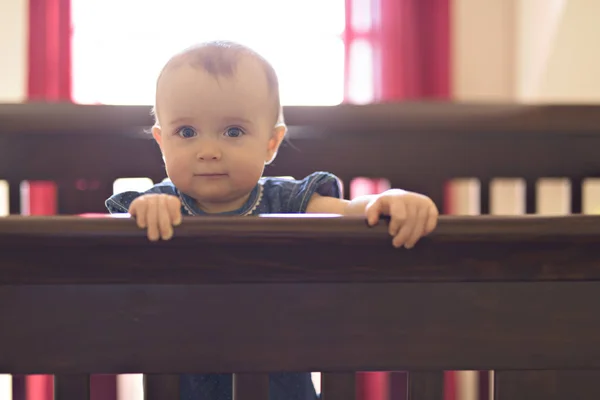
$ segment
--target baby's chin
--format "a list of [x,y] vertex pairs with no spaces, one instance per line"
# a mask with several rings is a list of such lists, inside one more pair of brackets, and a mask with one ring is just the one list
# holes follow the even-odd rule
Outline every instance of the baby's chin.
[[225,207],[229,209],[223,211],[232,211],[241,207],[242,207],[247,200],[252,190],[252,188],[247,189],[223,187],[206,187],[200,188],[194,188],[190,190],[180,190],[194,199],[201,208],[208,208],[209,205],[219,208]]

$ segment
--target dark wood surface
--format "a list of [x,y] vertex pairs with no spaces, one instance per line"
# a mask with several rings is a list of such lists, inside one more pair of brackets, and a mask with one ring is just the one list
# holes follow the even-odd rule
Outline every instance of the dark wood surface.
[[[184,217],[183,223],[175,229],[175,238],[192,238],[217,242],[241,240],[283,240],[310,240],[336,242],[343,240],[379,240],[387,236],[386,220],[382,219],[376,227],[368,227],[363,217],[345,217],[333,214],[269,214],[256,217]],[[600,239],[600,215],[543,216],[539,215],[507,216],[441,216],[436,229],[429,237],[441,242],[498,242],[502,243],[562,241],[596,241]],[[69,243],[66,239],[85,241],[107,239],[117,246],[120,239],[139,239],[145,237],[145,232],[137,228],[133,219],[127,214],[118,214],[93,217],[61,216],[9,216],[0,218],[0,238],[3,243],[12,239],[22,240],[53,239]]]
[[[502,398],[514,398],[513,393],[542,393],[549,400],[568,392],[593,393],[594,373],[525,375],[511,373],[525,369],[600,370],[600,315],[595,308],[600,301],[598,236],[600,232],[599,216],[501,218],[497,217],[442,217],[437,231],[412,251],[392,249],[384,225],[369,229],[360,218],[292,216],[255,218],[201,218],[185,220],[173,242],[149,243],[129,218],[11,217],[0,219],[0,322],[11,329],[0,329],[0,373],[58,373],[57,390],[66,396],[87,390],[80,377],[90,373],[128,373],[175,374],[185,372],[252,372],[317,370],[340,373],[370,370],[411,370],[409,390],[413,398],[436,398],[442,375],[439,371],[451,369],[498,369],[496,390]],[[159,384],[154,393],[176,390],[176,386]],[[349,382],[332,381],[346,392]]]
[[0,331],[0,372],[114,373],[119,372],[175,373],[188,372],[265,372],[281,370],[339,372],[370,370],[519,369],[600,369],[600,315],[595,308],[600,301],[598,234],[598,217],[574,216],[557,218],[441,218],[439,229],[421,246],[409,251],[392,249],[384,227],[368,229],[361,220],[341,218],[227,218],[222,221],[202,218],[186,221],[178,239],[162,244],[148,243],[130,220],[108,218],[94,219],[64,217],[44,218],[0,218],[0,305],[0,320],[12,328]]
[[[361,219],[295,217],[190,219],[181,227],[174,242],[150,244],[130,220],[121,218],[18,217],[0,218],[0,305],[0,321],[11,329],[0,329],[0,373],[57,373],[56,390],[60,398],[84,398],[89,386],[87,373],[150,373],[146,381],[147,399],[177,396],[178,378],[175,374],[185,372],[242,372],[250,375],[270,371],[322,370],[325,398],[339,398],[353,392],[355,370],[409,370],[409,399],[441,399],[443,369],[496,369],[496,399],[530,399],[595,398],[600,356],[600,316],[595,308],[600,301],[600,283],[597,279],[599,220],[594,216],[503,218],[495,217],[442,217],[437,231],[413,251],[391,249],[384,225],[368,229]],[[562,371],[534,372],[525,369],[553,369]],[[262,389],[247,381],[258,393]],[[251,246],[256,252],[244,253]]]
[[[284,112],[287,125],[293,127],[318,127],[338,129],[349,131],[364,131],[369,129],[390,131],[409,130],[425,131],[442,129],[449,132],[494,132],[519,131],[533,133],[545,133],[559,131],[569,131],[573,133],[600,133],[600,105],[577,105],[557,104],[531,105],[508,103],[408,102],[359,105],[343,104],[335,106],[285,106]],[[85,105],[66,103],[28,103],[24,104],[0,104],[0,134],[25,133],[72,133],[83,134],[101,131],[111,134],[120,134],[150,127],[153,123],[150,105],[129,106]]]
[[600,314],[596,311],[600,298],[600,281],[586,282],[414,283],[248,284],[194,285],[50,285],[0,286],[0,321],[12,328],[0,330],[0,373],[36,373],[53,371],[57,373],[135,373],[314,371],[332,372],[408,370],[501,369],[600,369]]
[[384,221],[370,229],[361,218],[299,216],[240,218],[188,218],[176,231],[174,239],[168,242],[150,243],[131,219],[113,218],[45,217],[0,217],[0,284],[97,284],[122,283],[185,284],[189,283],[348,282],[576,281],[600,279],[600,256],[597,249],[600,238],[600,216],[538,217],[441,217],[437,230],[411,250],[393,248]]

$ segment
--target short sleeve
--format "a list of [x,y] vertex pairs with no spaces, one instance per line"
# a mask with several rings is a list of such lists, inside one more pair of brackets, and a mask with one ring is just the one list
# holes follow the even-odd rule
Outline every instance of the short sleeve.
[[134,200],[142,195],[151,193],[160,194],[166,194],[177,195],[177,191],[171,182],[163,182],[153,186],[152,188],[144,192],[130,191],[115,194],[105,201],[105,205],[110,214],[128,213],[130,205]]
[[129,191],[119,193],[112,196],[105,201],[105,205],[110,214],[128,213],[129,207],[132,202],[138,197],[142,195],[142,192]]
[[263,184],[270,206],[270,213],[305,213],[310,200],[315,193],[323,196],[339,198],[343,197],[342,185],[340,179],[336,176],[327,172],[315,172],[300,180],[281,178],[267,178]]

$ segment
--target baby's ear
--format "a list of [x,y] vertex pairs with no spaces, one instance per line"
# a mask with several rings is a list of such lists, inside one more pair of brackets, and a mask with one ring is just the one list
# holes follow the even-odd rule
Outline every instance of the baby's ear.
[[157,125],[154,125],[152,128],[152,134],[154,138],[159,145],[160,146],[162,146],[161,127]]
[[273,130],[271,138],[269,141],[268,146],[267,159],[265,160],[265,164],[270,164],[275,158],[277,154],[279,148],[287,132],[287,127],[283,124],[278,124]]

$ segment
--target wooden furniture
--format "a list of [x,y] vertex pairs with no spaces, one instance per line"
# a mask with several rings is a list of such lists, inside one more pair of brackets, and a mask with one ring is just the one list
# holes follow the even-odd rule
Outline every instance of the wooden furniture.
[[[582,212],[582,183],[585,178],[600,176],[600,106],[523,105],[420,103],[403,103],[362,106],[310,107],[288,107],[285,111],[290,133],[274,164],[266,169],[266,174],[301,177],[316,170],[327,170],[337,174],[344,182],[347,194],[351,180],[359,176],[389,179],[394,186],[426,193],[434,199],[442,211],[446,210],[446,183],[453,178],[477,178],[481,183],[481,214],[488,214],[490,210],[489,182],[498,177],[521,177],[526,183],[526,213],[536,213],[536,181],[541,178],[553,177],[568,178],[571,183],[571,213]],[[104,200],[112,194],[113,180],[123,177],[149,177],[156,182],[165,176],[157,146],[146,131],[152,124],[149,107],[32,104],[0,105],[0,180],[7,180],[10,187],[10,213],[19,214],[21,205],[20,186],[22,180],[51,180],[58,184],[58,212],[62,214],[105,213]],[[547,400],[549,393],[565,393],[566,388],[576,387],[593,394],[598,376],[595,372],[567,371],[555,372],[558,366],[548,365],[543,371],[519,372],[518,379],[505,370],[495,376],[498,382],[504,382],[504,394],[539,392]],[[578,260],[578,246],[562,251],[548,250],[547,257]],[[491,252],[507,265],[514,260],[508,251]],[[413,373],[411,391],[418,387],[428,375]],[[566,311],[557,304],[544,311],[550,315]],[[94,259],[88,250],[79,261],[85,266]],[[439,266],[446,265],[445,253],[437,250]],[[456,349],[456,353],[477,348],[477,339],[463,349]],[[478,252],[480,244],[456,248]],[[336,383],[327,379],[323,383],[324,387],[338,387]],[[442,267],[433,270],[432,275],[449,273]],[[573,277],[588,281],[588,276],[574,272]],[[29,257],[30,248],[20,246],[24,257]],[[346,382],[350,375],[342,375],[337,382]],[[518,263],[527,272],[528,260]],[[475,333],[465,333],[465,344],[468,340]],[[536,353],[535,359],[544,359],[545,355]],[[492,273],[503,275],[495,266]],[[483,267],[469,271],[489,271]],[[439,370],[450,366],[435,365]],[[61,263],[55,271],[63,271]]]
[[369,229],[360,219],[323,217],[195,218],[185,220],[171,242],[149,243],[131,220],[118,218],[32,217],[6,217],[0,221],[0,373],[56,373],[56,400],[80,400],[88,398],[88,373],[147,373],[147,399],[176,399],[178,372],[232,372],[236,374],[237,399],[267,399],[265,373],[272,371],[323,371],[323,395],[326,400],[349,400],[354,392],[354,370],[408,370],[410,400],[442,400],[443,369],[495,369],[495,400],[536,399],[597,399],[600,393],[597,381],[600,364],[600,251],[600,216],[502,218],[498,217],[442,217],[438,230],[411,250],[393,249],[384,224]]

